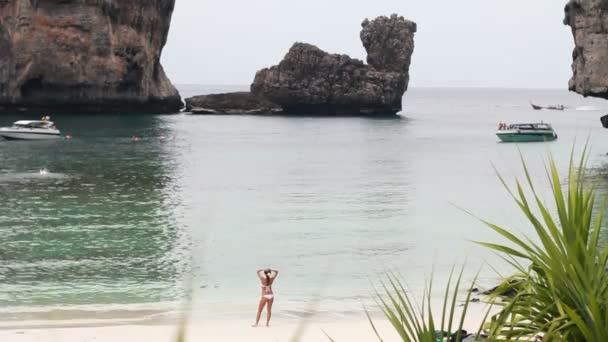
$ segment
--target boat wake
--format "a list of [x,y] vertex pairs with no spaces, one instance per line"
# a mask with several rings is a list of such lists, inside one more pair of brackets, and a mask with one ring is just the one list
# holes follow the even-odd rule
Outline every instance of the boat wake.
[[599,111],[600,109],[596,107],[592,106],[580,106],[575,108],[576,111]]

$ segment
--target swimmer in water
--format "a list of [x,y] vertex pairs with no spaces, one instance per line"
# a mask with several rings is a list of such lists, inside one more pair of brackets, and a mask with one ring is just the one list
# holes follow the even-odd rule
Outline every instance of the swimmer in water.
[[267,307],[267,318],[266,325],[268,328],[271,317],[272,307],[274,300],[274,294],[272,288],[272,286],[280,271],[268,268],[266,269],[258,269],[256,273],[261,283],[261,298],[259,303],[256,317],[256,321],[253,327],[257,327],[263,310],[266,305]]

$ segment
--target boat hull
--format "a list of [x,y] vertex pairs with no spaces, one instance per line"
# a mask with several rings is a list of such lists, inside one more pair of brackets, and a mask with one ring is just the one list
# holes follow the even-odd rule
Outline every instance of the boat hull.
[[544,108],[541,106],[535,105],[531,103],[532,108],[535,110],[541,110]]
[[59,132],[53,133],[29,132],[22,132],[14,131],[0,130],[0,137],[9,140],[52,140],[61,139],[61,135]]
[[528,133],[506,132],[500,132],[496,134],[502,142],[542,142],[553,141],[557,139],[557,135],[554,133]]

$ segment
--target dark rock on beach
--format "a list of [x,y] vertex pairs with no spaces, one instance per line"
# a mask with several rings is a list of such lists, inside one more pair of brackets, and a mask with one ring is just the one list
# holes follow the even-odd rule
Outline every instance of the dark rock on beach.
[[608,0],[570,0],[566,6],[564,24],[569,25],[573,34],[575,45],[573,52],[573,62],[572,67],[573,75],[569,83],[569,89],[585,96],[591,96],[603,98],[608,98],[608,24]]
[[81,0],[77,1],[23,0],[0,0],[0,102],[1,112],[48,112],[159,113],[177,112],[183,105],[179,94],[167,77],[160,63],[161,52],[166,42],[175,0],[140,0],[118,1]]
[[513,280],[506,281],[501,284],[494,287],[486,291],[482,292],[483,295],[494,295],[502,297],[510,298],[514,298],[520,291],[521,287],[524,283],[524,281],[520,279],[511,279]]
[[368,54],[367,64],[346,55],[330,54],[312,45],[303,43],[295,43],[284,58],[278,65],[258,71],[251,88],[253,94],[267,99],[283,107],[285,114],[337,115],[393,115],[402,110],[402,97],[407,88],[409,80],[409,67],[414,47],[414,34],[417,28],[415,23],[393,14],[390,18],[382,16],[370,21],[366,19],[362,24],[361,39]]
[[263,98],[255,96],[249,92],[234,92],[236,93],[214,94],[197,96],[186,99],[186,110],[194,114],[272,114],[280,112],[281,108],[277,105]]

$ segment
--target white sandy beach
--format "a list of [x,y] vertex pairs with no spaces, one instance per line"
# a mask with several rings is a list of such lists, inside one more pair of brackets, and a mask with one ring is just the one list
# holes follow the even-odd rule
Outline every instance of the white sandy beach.
[[[187,328],[186,341],[269,342],[286,342],[291,341],[312,342],[329,341],[324,331],[336,341],[379,341],[369,322],[362,313],[360,318],[340,320],[324,320],[316,317],[308,321],[291,318],[273,318],[270,327],[251,327],[252,322],[244,319],[231,319],[196,321],[190,321]],[[87,323],[72,321],[58,322],[39,322],[31,324],[19,324],[0,328],[0,341],[29,342],[51,341],[56,342],[131,342],[137,341],[156,342],[176,341],[178,325],[161,322],[118,324],[104,327],[103,323]],[[374,322],[384,342],[398,342],[400,338],[386,319],[374,318]],[[471,305],[465,323],[465,329],[474,332],[484,315],[485,305]]]
[[[0,330],[0,341],[23,342],[55,341],[68,342],[131,342],[135,341],[158,342],[176,341],[176,335],[177,327],[173,325],[120,325],[103,327],[76,327]],[[188,327],[186,341],[229,341],[270,342],[295,341],[293,338],[298,334],[300,327],[296,320],[278,320],[270,327],[251,328],[251,321],[230,321],[226,320],[199,324],[192,324]],[[311,322],[304,330],[299,341],[307,342],[329,341],[322,331],[326,332],[337,341],[377,341],[373,331],[367,321],[345,321],[341,322],[325,323]],[[385,341],[398,341],[396,334],[392,331],[387,321],[379,321],[378,326]]]

